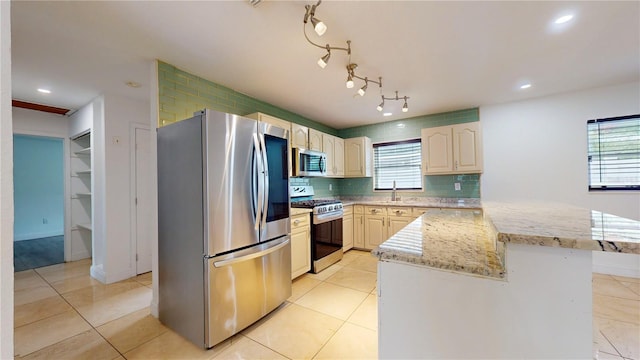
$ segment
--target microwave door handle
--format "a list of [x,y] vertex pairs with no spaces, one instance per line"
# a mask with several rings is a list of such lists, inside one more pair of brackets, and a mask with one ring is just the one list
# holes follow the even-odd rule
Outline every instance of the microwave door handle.
[[262,216],[262,210],[263,206],[262,202],[263,196],[263,188],[261,179],[262,167],[262,159],[260,146],[258,136],[255,132],[253,135],[255,156],[255,169],[255,175],[256,185],[253,190],[254,204],[255,204],[257,200],[257,205],[255,208],[255,217],[254,224],[255,230],[259,230],[260,225]]
[[268,209],[269,185],[268,162],[266,152],[266,146],[264,137],[264,133],[259,136],[262,148],[263,173],[263,203],[262,228],[264,229],[266,226],[266,222]]
[[324,157],[322,156],[320,156],[319,164],[320,170],[320,171],[324,173],[326,170],[326,161]]

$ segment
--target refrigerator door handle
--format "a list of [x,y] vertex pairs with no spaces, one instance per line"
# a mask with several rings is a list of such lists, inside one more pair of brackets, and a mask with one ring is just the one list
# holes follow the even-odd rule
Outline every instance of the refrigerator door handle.
[[218,268],[226,266],[256,258],[265,256],[266,255],[279,250],[288,245],[290,241],[288,238],[286,241],[282,242],[277,245],[261,251],[254,253],[242,256],[236,258],[232,258],[215,262],[213,264],[214,267]]
[[260,134],[259,138],[262,146],[263,173],[263,180],[264,178],[263,187],[264,185],[263,192],[263,202],[262,229],[266,228],[267,213],[268,209],[269,186],[269,182],[268,165],[266,145],[265,143],[264,134]]
[[257,205],[255,209],[256,216],[255,214],[254,229],[259,230],[260,225],[262,218],[263,208],[264,206],[262,202],[264,195],[263,196],[264,186],[260,180],[263,166],[262,159],[262,154],[260,144],[258,139],[258,135],[254,132],[253,137],[256,158],[257,172],[256,176],[257,180],[257,189],[254,188],[253,194],[257,199]]

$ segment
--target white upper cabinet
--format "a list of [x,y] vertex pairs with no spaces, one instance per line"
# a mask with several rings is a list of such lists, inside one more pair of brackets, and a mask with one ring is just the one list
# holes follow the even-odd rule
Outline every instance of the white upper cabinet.
[[310,128],[308,129],[309,133],[308,140],[309,141],[308,145],[308,149],[313,150],[320,151],[324,151],[322,150],[323,144],[323,133],[317,130]]
[[372,145],[371,140],[367,137],[357,137],[357,138],[344,139],[345,153],[344,176],[347,177],[372,177]]
[[454,171],[462,173],[478,173],[482,172],[482,150],[480,129],[479,122],[475,122],[453,125],[453,149]]
[[292,147],[302,148],[307,149],[309,148],[309,128],[295,123],[291,123],[291,143]]
[[256,112],[245,116],[246,117],[257,120],[260,122],[266,123],[288,130],[291,128],[291,123],[285,120],[280,119],[260,112]]
[[482,173],[482,157],[481,138],[479,122],[473,122],[454,125],[422,129],[422,165],[424,174],[447,174],[478,173]]
[[344,177],[344,140],[340,138],[327,134],[320,133],[322,140],[322,151],[327,155],[327,176],[332,177]]

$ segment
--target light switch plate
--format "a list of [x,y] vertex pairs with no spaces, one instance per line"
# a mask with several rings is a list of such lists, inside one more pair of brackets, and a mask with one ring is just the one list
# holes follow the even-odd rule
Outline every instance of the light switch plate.
[[461,184],[458,182],[454,183],[455,192],[456,191],[460,191],[461,189]]

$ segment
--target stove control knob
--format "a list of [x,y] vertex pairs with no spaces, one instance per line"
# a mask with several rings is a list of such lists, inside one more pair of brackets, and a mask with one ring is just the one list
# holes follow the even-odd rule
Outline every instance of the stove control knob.
[[332,206],[328,206],[327,209],[328,211],[332,211],[334,207]]

